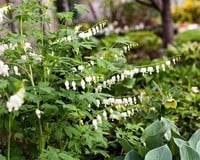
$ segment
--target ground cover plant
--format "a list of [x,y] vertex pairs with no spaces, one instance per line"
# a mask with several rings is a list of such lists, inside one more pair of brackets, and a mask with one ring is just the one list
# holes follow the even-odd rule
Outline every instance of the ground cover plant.
[[[1,21],[2,27],[13,22],[19,23],[19,33],[8,33],[1,38],[0,51],[0,136],[0,159],[14,160],[33,159],[43,160],[48,159],[52,160],[103,159],[127,160],[135,158],[149,160],[153,160],[178,158],[183,160],[194,155],[194,160],[199,158],[199,111],[199,86],[198,81],[199,77],[199,48],[197,43],[187,44],[178,48],[172,47],[168,49],[165,57],[154,61],[144,61],[131,65],[126,63],[125,53],[138,46],[136,42],[121,39],[110,45],[102,47],[93,36],[105,27],[107,21],[101,21],[87,30],[81,30],[80,26],[70,27],[66,24],[72,21],[74,12],[60,13],[56,15],[63,24],[57,32],[44,31],[44,26],[50,21],[47,12],[48,6],[41,6],[36,0],[30,1],[24,0],[21,6],[14,8],[8,5],[1,9],[2,16]],[[74,5],[74,11],[81,13],[88,10],[80,5]],[[15,17],[11,21],[5,16],[9,11],[15,13]],[[163,155],[155,157],[156,154]],[[184,77],[183,73],[189,77]]]

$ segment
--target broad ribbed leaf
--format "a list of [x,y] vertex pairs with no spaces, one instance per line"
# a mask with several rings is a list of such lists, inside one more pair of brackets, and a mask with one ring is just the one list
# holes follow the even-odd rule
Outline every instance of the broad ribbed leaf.
[[124,160],[142,160],[142,158],[136,151],[132,150],[128,152],[125,157]]
[[197,153],[200,153],[200,141],[198,141],[196,149]]
[[178,136],[179,134],[179,133],[178,129],[174,123],[169,120],[170,119],[164,118],[162,116],[161,120],[164,124],[164,125],[167,130],[165,134],[164,133],[165,138],[169,141],[171,138],[171,130],[173,130]]
[[143,131],[142,140],[146,145],[147,147],[152,149],[153,148],[160,146],[162,143],[162,139],[164,136],[166,129],[163,127],[161,122],[157,120],[158,121],[156,121],[146,128],[144,132]]
[[124,156],[116,156],[118,157],[114,157],[113,160],[124,160]]
[[146,160],[172,160],[172,154],[168,146],[166,145],[162,146],[158,148],[156,148],[152,150],[151,150],[146,154],[145,159]]
[[200,129],[198,129],[191,137],[188,142],[189,142],[189,146],[193,148],[195,151],[197,148],[197,144],[200,140]]
[[180,149],[180,152],[181,160],[200,160],[200,155],[192,148],[188,146],[183,144]]
[[188,142],[178,138],[174,138],[174,141],[179,148],[184,144],[184,145],[188,145]]

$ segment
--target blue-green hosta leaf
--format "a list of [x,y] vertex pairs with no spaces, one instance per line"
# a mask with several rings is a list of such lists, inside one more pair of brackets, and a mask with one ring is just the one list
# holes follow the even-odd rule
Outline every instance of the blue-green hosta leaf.
[[124,160],[124,156],[116,156],[118,157],[114,157],[113,160]]
[[157,121],[154,122],[144,130],[143,134],[141,139],[146,146],[151,149],[156,147],[160,146],[162,142],[162,137],[163,139],[166,130],[163,126],[161,122],[157,120]]
[[176,125],[168,119],[167,118],[163,118],[162,116],[161,121],[163,122],[166,129],[166,131],[164,135],[167,140],[169,141],[171,138],[171,130],[173,130],[176,134],[180,135],[179,132],[179,131]]
[[190,147],[192,147],[195,151],[197,148],[197,143],[200,142],[200,129],[198,129],[191,137],[188,142],[189,142]]
[[197,153],[200,153],[200,141],[198,141],[196,149]]
[[189,145],[188,142],[178,138],[174,138],[174,141],[179,148],[183,145]]
[[192,148],[188,146],[183,144],[180,148],[180,152],[181,160],[200,160],[200,155]]
[[136,151],[132,150],[128,152],[125,157],[124,160],[142,160],[142,158]]
[[145,159],[146,160],[172,160],[172,154],[168,146],[166,145],[162,146],[158,148],[156,148],[152,150],[151,150],[146,154]]

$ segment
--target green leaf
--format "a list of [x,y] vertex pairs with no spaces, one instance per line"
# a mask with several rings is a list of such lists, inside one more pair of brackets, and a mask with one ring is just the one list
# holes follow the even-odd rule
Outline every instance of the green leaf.
[[124,160],[125,157],[123,156],[116,156],[118,157],[114,157],[113,160]]
[[162,140],[164,136],[166,129],[163,127],[161,122],[157,120],[158,121],[156,121],[146,128],[143,133],[141,140],[145,143],[147,147],[151,149],[159,146],[162,144]]
[[166,145],[162,146],[158,148],[156,148],[152,150],[151,150],[146,154],[145,159],[146,160],[172,160],[172,154],[168,146]]
[[119,141],[120,145],[121,143],[122,148],[125,152],[129,152],[132,148],[132,147],[129,142],[125,139],[120,138]]
[[123,85],[125,87],[129,89],[132,89],[135,84],[136,80],[135,78],[131,78],[133,79],[128,79],[124,80]]
[[200,141],[198,141],[196,149],[197,153],[200,153]]
[[63,106],[64,109],[68,109],[72,111],[76,111],[77,109],[75,105],[73,104],[65,104],[67,105],[63,105]]
[[90,10],[84,5],[79,4],[75,4],[74,7],[75,10],[81,15],[85,13],[90,12]]
[[173,130],[176,134],[180,135],[178,129],[174,123],[169,120],[170,119],[164,118],[162,116],[161,120],[164,124],[164,126],[166,129],[166,133],[164,134],[165,138],[169,141],[170,140],[172,136],[171,135],[171,130]]
[[0,89],[4,89],[5,88],[9,85],[8,80],[6,80],[0,79]]
[[6,160],[6,157],[0,154],[0,160]]
[[190,147],[192,147],[195,151],[197,148],[197,143],[200,142],[200,129],[198,129],[191,137],[188,142],[189,142]]
[[183,145],[188,145],[188,142],[178,138],[174,138],[174,141],[179,148]]
[[200,160],[200,155],[192,148],[184,144],[180,147],[180,152],[181,160]]
[[56,13],[56,17],[61,20],[65,20],[69,22],[72,22],[74,14],[74,12],[59,12],[61,13]]
[[59,155],[59,159],[60,158],[63,160],[76,160],[74,158],[69,155],[68,155],[65,153],[59,153],[58,157]]
[[43,103],[42,108],[44,111],[44,115],[48,117],[48,116],[52,116],[57,114],[59,110],[57,106],[48,104],[44,104]]
[[49,82],[39,82],[38,87],[40,90],[49,94],[53,94],[55,91],[55,89],[51,87],[49,87]]
[[134,150],[132,150],[128,152],[125,157],[124,160],[142,160],[142,157]]

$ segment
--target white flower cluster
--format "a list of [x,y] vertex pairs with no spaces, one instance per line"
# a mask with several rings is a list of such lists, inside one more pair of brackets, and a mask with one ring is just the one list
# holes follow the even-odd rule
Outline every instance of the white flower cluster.
[[[126,78],[133,78],[134,75],[141,73],[143,75],[148,74],[149,72],[150,76],[153,72],[159,73],[161,71],[165,71],[167,66],[169,69],[171,66],[171,62],[172,61],[168,60],[167,61],[161,64],[159,64],[152,66],[137,68],[135,68],[131,70],[124,70],[124,72],[123,73],[112,76],[111,78],[104,81],[103,82],[103,83],[98,85],[95,90],[97,94],[98,93],[101,92],[102,88],[105,88],[110,87],[118,82],[122,81]],[[173,57],[172,62],[175,64],[178,60],[178,58],[174,59]]]
[[[106,21],[101,21],[103,22],[100,22],[86,31],[84,32],[79,32],[79,28],[80,30],[81,26],[76,26],[74,30],[75,30],[75,34],[77,34],[79,38],[84,39],[88,39],[92,36],[96,34],[102,30],[105,26],[107,24]],[[71,42],[77,39],[75,36],[69,35],[66,37],[64,37],[59,39],[52,43],[54,44],[61,43],[66,41]]]
[[12,6],[8,5],[6,6],[5,6],[1,8],[0,9],[0,23],[2,23],[4,18],[5,14],[9,13],[7,12],[12,8],[10,7]]
[[[74,67],[72,68],[72,72],[76,73],[77,72],[79,71],[82,72],[86,69],[85,68],[83,65],[78,65],[80,66]],[[90,61],[90,63],[89,61],[87,65],[90,66],[92,66],[96,63],[94,61]]]
[[17,46],[17,44],[12,45],[14,44],[0,44],[0,56],[4,55],[4,51],[8,49],[14,50]]
[[9,68],[7,64],[4,64],[4,62],[0,60],[0,76],[6,77],[9,76],[9,71],[8,73],[9,69]]
[[24,102],[25,89],[22,87],[16,94],[11,96],[7,102],[7,108],[9,112],[12,112],[14,109],[15,111],[19,110],[19,109]]
[[124,118],[125,119],[128,117],[130,117],[134,115],[134,109],[130,109],[126,111],[122,112],[116,111],[112,111],[114,110],[110,109],[110,114],[109,118],[113,121],[114,120],[119,120]]
[[81,32],[77,35],[82,39],[87,39],[101,31],[105,26],[107,24],[106,21],[103,21],[99,23],[89,29],[87,29],[89,30],[85,32]]
[[105,107],[108,106],[112,106],[121,105],[126,106],[130,105],[137,104],[137,102],[138,100],[136,99],[140,99],[142,102],[141,96],[138,96],[138,98],[135,96],[133,97],[129,97],[117,98],[113,98],[103,99],[101,103],[101,101],[97,99],[96,102],[97,107],[100,107],[101,104],[105,106]]
[[123,54],[129,51],[133,48],[138,46],[138,44],[136,43],[126,43],[128,44],[124,44],[122,48],[122,52],[121,50],[122,54]]
[[191,88],[192,92],[197,93],[199,93],[200,91],[198,87],[196,86],[192,87]]
[[[9,76],[9,68],[10,69],[8,65],[4,64],[4,62],[2,61],[0,61],[0,75],[5,76],[3,77]],[[0,47],[0,56],[3,56],[4,55],[4,51],[7,49],[9,49],[14,50],[17,46],[17,44],[1,44]],[[17,66],[15,66],[14,65],[13,70],[15,75],[21,75],[19,72],[19,70]],[[10,72],[12,74],[13,72]]]
[[83,72],[85,69],[86,68],[82,65],[77,66],[79,67],[74,67],[72,68],[72,72],[76,73],[78,71]]
[[[80,84],[81,88],[84,90],[86,88],[86,84],[92,85],[90,84],[95,83],[96,83],[96,79],[97,80],[96,76],[88,76],[83,79],[81,79]],[[76,91],[77,89],[77,83],[75,81],[69,82],[67,79],[65,82],[65,86],[68,91],[71,87],[72,89],[72,90]]]
[[98,114],[95,120],[94,118],[92,121],[92,125],[93,125],[95,130],[99,128],[97,127],[102,124],[102,119],[103,119],[101,115]]
[[[25,53],[26,52],[27,52],[29,57],[31,58],[36,62],[41,62],[42,60],[42,56],[35,53],[32,48],[31,45],[31,43],[27,42],[26,42],[24,46]],[[26,55],[22,55],[21,58],[21,59],[26,60],[27,58],[27,56]]]
[[108,117],[108,113],[104,110],[101,116],[99,113],[96,118],[92,120],[92,124],[95,130],[97,130],[100,125],[101,125],[103,120],[108,120],[108,118],[112,120],[112,121],[114,120],[127,119],[125,118],[130,117],[134,115],[134,109],[130,109],[126,111],[121,112],[117,111],[113,111],[111,108],[109,112],[110,115]]

